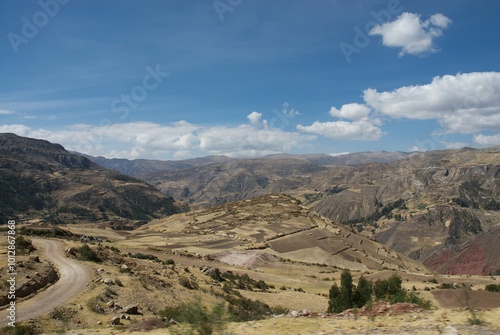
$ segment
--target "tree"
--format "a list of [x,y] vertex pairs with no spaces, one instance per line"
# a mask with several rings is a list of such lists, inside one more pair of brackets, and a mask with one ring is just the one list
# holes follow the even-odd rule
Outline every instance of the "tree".
[[345,310],[353,307],[353,289],[352,276],[349,270],[346,269],[342,272],[341,277],[341,287],[339,288],[336,283],[330,288],[330,296],[329,303],[328,312],[339,313]]
[[331,286],[329,293],[329,304],[327,312],[330,313],[338,313],[342,312],[341,307],[337,305],[339,302],[340,290],[337,284],[336,283]]
[[358,284],[354,293],[353,298],[353,304],[354,306],[359,308],[365,305],[371,298],[373,289],[372,288],[372,282],[361,276],[359,279]]
[[349,270],[345,269],[342,273],[341,276],[341,280],[340,295],[343,306],[345,306],[344,310],[353,307],[353,291],[354,287],[353,285],[352,276]]

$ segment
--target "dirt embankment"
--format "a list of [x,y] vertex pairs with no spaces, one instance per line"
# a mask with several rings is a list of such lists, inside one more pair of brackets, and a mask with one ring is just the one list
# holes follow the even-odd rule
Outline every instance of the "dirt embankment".
[[[34,275],[27,281],[18,286],[16,290],[16,298],[24,298],[31,295],[44,288],[52,284],[58,280],[59,276],[57,272],[50,263],[43,266],[40,270],[36,271]],[[0,296],[0,306],[4,306],[9,304],[8,296]]]

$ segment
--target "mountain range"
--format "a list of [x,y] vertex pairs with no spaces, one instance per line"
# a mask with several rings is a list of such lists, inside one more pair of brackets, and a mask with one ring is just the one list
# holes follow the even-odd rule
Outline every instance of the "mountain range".
[[0,197],[1,222],[6,222],[9,217],[20,215],[27,217],[39,217],[67,222],[71,222],[84,219],[94,221],[111,218],[121,222],[132,220],[149,220],[158,216],[171,214],[180,211],[172,199],[144,182],[113,170],[106,169],[81,156],[68,152],[60,145],[43,140],[26,138],[11,134],[0,134],[0,186],[2,190]]
[[500,236],[500,147],[435,151],[420,153],[362,153],[334,156],[318,154],[310,155],[275,155],[254,159],[237,159],[221,156],[215,156],[179,161],[120,160],[86,156],[68,152],[62,146],[45,141],[25,138],[10,134],[0,134],[0,183],[3,191],[0,200],[1,211],[4,221],[13,215],[32,217],[39,216],[65,223],[93,221],[118,228],[133,228],[151,219],[166,216],[186,209],[203,209],[274,194],[285,194],[337,225],[343,225],[354,233],[364,235],[441,273],[456,274],[488,274],[500,270],[500,247],[497,242]]

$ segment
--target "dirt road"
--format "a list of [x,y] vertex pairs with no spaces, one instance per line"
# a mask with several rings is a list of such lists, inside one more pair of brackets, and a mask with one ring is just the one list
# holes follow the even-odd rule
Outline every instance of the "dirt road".
[[[46,259],[56,266],[60,279],[54,284],[30,299],[16,303],[16,322],[39,316],[48,313],[54,308],[61,305],[75,295],[76,295],[84,289],[89,279],[89,273],[87,269],[75,261],[65,257],[62,243],[55,240],[37,239],[33,239],[33,244],[40,250],[44,252]],[[7,321],[7,311],[3,309],[0,313],[0,327],[6,325]]]

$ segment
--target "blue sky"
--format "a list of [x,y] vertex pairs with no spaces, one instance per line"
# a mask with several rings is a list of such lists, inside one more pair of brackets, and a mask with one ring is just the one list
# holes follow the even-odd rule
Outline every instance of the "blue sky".
[[63,145],[68,149],[107,157],[177,159],[217,154],[239,157],[254,157],[277,152],[334,154],[363,151],[404,151],[500,145],[500,26],[498,1],[378,0],[274,0],[142,1],[120,0],[43,0],[35,1],[3,0],[0,4],[0,72],[2,76],[0,95],[0,131],[49,140]]

